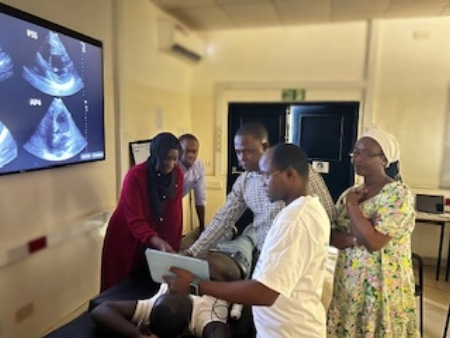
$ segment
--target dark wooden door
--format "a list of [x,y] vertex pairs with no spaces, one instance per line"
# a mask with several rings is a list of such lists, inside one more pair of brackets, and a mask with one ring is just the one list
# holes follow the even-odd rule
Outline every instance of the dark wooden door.
[[289,141],[299,145],[305,150],[314,168],[319,171],[324,179],[335,202],[343,191],[354,184],[354,171],[351,163],[349,154],[352,150],[357,137],[358,116],[359,106],[359,102],[349,102],[347,103],[307,103],[299,105],[292,105],[289,110]]

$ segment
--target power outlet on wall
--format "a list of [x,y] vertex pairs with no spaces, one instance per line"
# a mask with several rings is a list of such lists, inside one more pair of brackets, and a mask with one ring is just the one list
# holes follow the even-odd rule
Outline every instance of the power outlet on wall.
[[16,313],[16,322],[18,323],[22,321],[31,316],[34,312],[34,305],[33,303],[29,303],[24,306],[18,309]]

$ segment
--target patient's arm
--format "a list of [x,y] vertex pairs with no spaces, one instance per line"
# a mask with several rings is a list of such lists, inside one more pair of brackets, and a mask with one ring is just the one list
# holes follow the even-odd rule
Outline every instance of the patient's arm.
[[105,301],[94,309],[91,314],[92,319],[98,326],[107,331],[113,333],[129,338],[134,338],[147,337],[141,333],[136,325],[131,322],[131,320],[136,309],[137,301],[119,301],[113,302]]
[[227,324],[222,322],[215,321],[207,324],[204,329],[202,334],[203,338],[232,338],[232,334],[230,329],[228,325]]
[[[245,305],[272,306],[280,294],[274,290],[255,280],[241,280],[239,281],[226,282],[208,281],[201,281],[198,285],[200,293],[224,300],[231,303],[235,303]],[[177,276],[164,276],[165,281],[170,285],[171,292],[185,294],[189,293],[190,284],[194,281],[195,276],[190,272],[181,268],[170,267],[169,271]]]

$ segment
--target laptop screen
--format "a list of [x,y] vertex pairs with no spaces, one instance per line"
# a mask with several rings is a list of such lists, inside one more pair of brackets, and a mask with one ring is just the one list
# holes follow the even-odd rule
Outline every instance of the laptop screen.
[[442,213],[444,210],[444,197],[441,195],[429,195],[417,194],[416,197],[416,210],[420,212],[431,213]]

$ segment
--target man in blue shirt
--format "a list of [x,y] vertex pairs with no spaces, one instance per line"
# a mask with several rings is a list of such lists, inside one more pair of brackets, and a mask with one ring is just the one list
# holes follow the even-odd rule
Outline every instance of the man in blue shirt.
[[184,173],[183,196],[187,195],[192,190],[194,191],[195,203],[197,215],[198,216],[200,232],[203,232],[205,223],[205,206],[206,202],[205,175],[205,168],[203,163],[198,159],[199,143],[198,139],[193,134],[182,134],[179,138],[182,148],[182,152],[179,164]]

